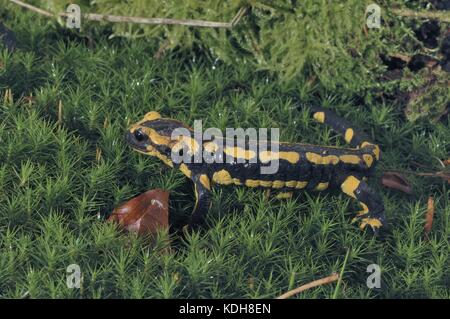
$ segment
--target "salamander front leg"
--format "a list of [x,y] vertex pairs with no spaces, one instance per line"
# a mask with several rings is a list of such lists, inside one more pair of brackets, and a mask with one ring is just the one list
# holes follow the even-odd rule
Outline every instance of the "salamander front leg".
[[191,216],[191,219],[188,226],[191,228],[194,228],[203,224],[206,216],[211,206],[211,193],[210,180],[206,174],[199,174],[192,177],[194,183],[196,200],[194,209]]
[[350,175],[345,178],[341,185],[341,188],[344,193],[358,200],[363,209],[357,215],[354,219],[354,221],[360,221],[360,228],[363,229],[369,225],[375,233],[382,227],[384,226],[386,219],[384,213],[384,205],[379,195],[374,192],[365,181],[361,180],[354,176]]

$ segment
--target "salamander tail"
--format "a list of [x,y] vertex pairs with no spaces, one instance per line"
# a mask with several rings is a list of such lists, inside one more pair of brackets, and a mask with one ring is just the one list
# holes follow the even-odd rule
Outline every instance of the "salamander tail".
[[379,160],[381,153],[379,146],[371,141],[367,135],[363,132],[353,127],[349,122],[342,118],[341,118],[331,111],[327,109],[319,107],[314,106],[310,106],[311,114],[312,116],[317,122],[329,125],[333,130],[343,135],[346,142],[351,146],[357,148],[362,148],[367,149],[368,153],[373,154],[376,160]]

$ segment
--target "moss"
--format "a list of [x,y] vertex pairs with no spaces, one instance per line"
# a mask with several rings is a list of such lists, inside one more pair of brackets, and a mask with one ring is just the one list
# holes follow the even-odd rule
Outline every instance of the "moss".
[[[357,99],[361,78],[347,76],[348,94],[330,90],[328,85],[306,78],[281,82],[268,70],[256,71],[253,63],[227,64],[214,59],[205,51],[176,48],[158,60],[151,57],[159,46],[157,39],[109,39],[108,27],[87,28],[81,33],[67,31],[47,20],[9,6],[0,9],[5,24],[16,32],[18,43],[15,53],[0,50],[0,247],[0,298],[18,298],[25,294],[32,298],[141,298],[274,297],[288,290],[341,269],[348,249],[349,254],[338,296],[342,298],[449,297],[448,282],[450,211],[448,185],[439,180],[412,177],[413,197],[380,187],[377,176],[386,168],[416,169],[414,162],[438,170],[441,165],[437,159],[446,159],[450,151],[448,116],[433,124],[423,121],[407,122],[398,106],[375,98],[376,81],[367,89],[373,98]],[[179,173],[164,167],[158,160],[130,151],[122,137],[128,125],[152,110],[190,123],[201,118],[205,127],[279,127],[284,141],[342,145],[343,140],[328,129],[310,122],[305,112],[296,110],[293,98],[331,108],[365,131],[382,146],[383,159],[371,183],[383,197],[391,230],[382,238],[374,238],[349,222],[359,208],[340,193],[300,193],[288,201],[266,200],[261,191],[237,187],[219,188],[214,191],[212,209],[205,232],[191,234],[184,242],[171,233],[173,250],[167,253],[164,235],[154,246],[132,235],[124,234],[104,219],[117,205],[151,188],[161,187],[171,191],[171,222],[175,229],[185,222],[194,202],[192,185]],[[423,240],[424,217],[429,194],[434,197],[436,204],[435,218],[429,242]],[[84,280],[81,289],[69,289],[66,285],[67,267],[74,263],[80,265]],[[382,289],[367,289],[367,265],[378,263],[382,270]],[[332,298],[335,291],[334,284],[302,292],[301,298]],[[383,32],[384,49],[400,34],[410,43],[400,24]],[[13,101],[2,96],[9,87],[12,91]],[[338,68],[345,69],[353,65],[348,62]],[[61,116],[58,109],[60,100],[62,104]]]

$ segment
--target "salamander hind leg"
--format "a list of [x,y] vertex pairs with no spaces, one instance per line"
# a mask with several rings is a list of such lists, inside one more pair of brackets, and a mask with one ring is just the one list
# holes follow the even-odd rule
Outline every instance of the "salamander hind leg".
[[353,220],[360,222],[360,228],[363,229],[369,225],[375,233],[385,225],[386,219],[384,213],[384,206],[381,197],[373,191],[366,182],[355,176],[350,175],[343,178],[343,182],[341,184],[341,189],[344,193],[357,200],[362,207],[362,209]]
[[194,185],[196,200],[189,224],[189,228],[196,228],[204,223],[206,216],[211,206],[211,191],[210,180],[206,174],[193,175],[192,180]]

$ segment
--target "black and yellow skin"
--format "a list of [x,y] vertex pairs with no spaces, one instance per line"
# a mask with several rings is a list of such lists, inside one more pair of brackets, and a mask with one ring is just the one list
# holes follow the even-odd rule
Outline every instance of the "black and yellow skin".
[[[371,173],[380,157],[380,149],[362,133],[355,130],[344,120],[327,110],[320,108],[313,108],[311,114],[316,121],[330,125],[335,130],[343,135],[352,148],[342,148],[296,143],[279,143],[278,152],[265,151],[257,153],[248,150],[252,148],[227,147],[223,140],[203,141],[201,146],[193,139],[171,140],[173,130],[180,127],[190,130],[194,136],[191,128],[176,120],[161,117],[158,112],[150,112],[140,121],[132,126],[127,134],[126,138],[131,147],[139,152],[157,157],[169,166],[179,169],[193,181],[195,187],[196,203],[191,217],[190,226],[202,224],[211,204],[210,195],[211,185],[238,185],[263,188],[278,191],[280,197],[290,197],[295,190],[315,190],[319,191],[331,188],[339,188],[346,194],[356,199],[363,208],[356,217],[362,229],[369,225],[375,232],[385,224],[383,200],[369,187],[365,180]],[[180,150],[180,145],[190,151],[192,156],[197,152],[210,152],[227,159],[220,163],[196,162],[176,164],[171,159],[172,149]],[[267,166],[274,159],[279,161],[279,170],[274,174],[261,174],[260,166]],[[256,155],[256,161],[251,161]]]

